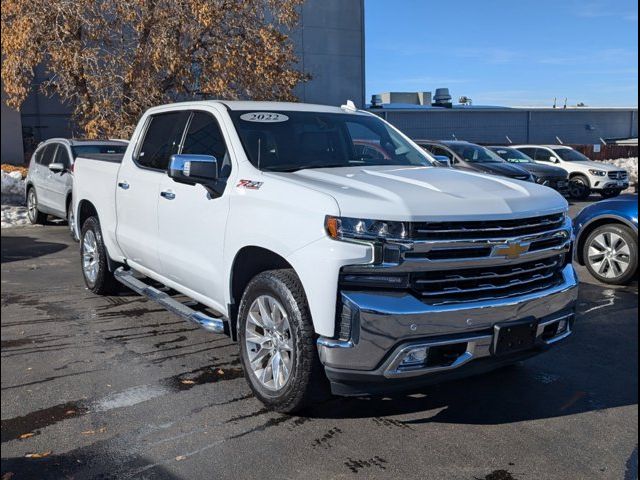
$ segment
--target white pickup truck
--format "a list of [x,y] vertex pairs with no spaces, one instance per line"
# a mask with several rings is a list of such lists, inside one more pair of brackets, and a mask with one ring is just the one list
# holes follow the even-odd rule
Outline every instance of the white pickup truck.
[[[553,190],[531,183],[438,167],[436,160],[388,123],[349,104],[340,108],[288,103],[201,101],[155,107],[143,115],[124,155],[76,159],[73,199],[81,250],[82,269],[87,288],[98,294],[109,294],[118,281],[210,331],[228,334],[238,342],[245,376],[256,396],[270,408],[287,413],[301,408],[322,393],[328,384],[336,395],[378,394],[487,371],[530,357],[572,334],[578,283],[571,262],[573,234],[565,200]],[[178,292],[200,306],[196,309],[178,301],[172,292]]]

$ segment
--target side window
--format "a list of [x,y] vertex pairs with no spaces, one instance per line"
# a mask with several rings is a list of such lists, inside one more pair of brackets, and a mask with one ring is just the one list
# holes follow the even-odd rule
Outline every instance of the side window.
[[186,122],[190,114],[188,111],[178,111],[154,115],[150,118],[142,145],[137,156],[137,163],[144,167],[159,170],[166,170],[171,156],[178,153],[178,149],[182,138]]
[[454,159],[453,155],[447,150],[443,148],[435,146],[434,145],[432,152],[435,155],[441,156],[445,156],[450,159],[449,160],[453,161]]
[[69,167],[71,163],[67,149],[64,145],[59,145],[53,163],[60,163],[64,165],[65,167]]
[[535,155],[536,149],[534,148],[519,148],[518,150],[524,154],[530,157],[535,159]]
[[180,153],[185,154],[210,155],[214,156],[218,160],[219,175],[222,179],[229,176],[231,168],[230,158],[228,154],[227,147],[224,138],[217,121],[211,114],[205,112],[195,111],[190,121],[184,141],[182,149]]
[[44,166],[48,167],[51,162],[52,164],[55,154],[56,156],[56,151],[58,144],[56,143],[52,143],[45,146],[42,152],[39,163]]
[[535,155],[535,160],[549,162],[552,155],[548,150],[544,149],[537,149]]

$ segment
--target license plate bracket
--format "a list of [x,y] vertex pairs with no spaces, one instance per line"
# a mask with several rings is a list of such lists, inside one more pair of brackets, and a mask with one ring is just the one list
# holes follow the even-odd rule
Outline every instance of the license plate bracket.
[[511,322],[506,322],[494,325],[494,335],[492,347],[492,354],[498,356],[505,355],[529,349],[534,347],[536,342],[538,326],[538,321],[534,318],[530,318]]

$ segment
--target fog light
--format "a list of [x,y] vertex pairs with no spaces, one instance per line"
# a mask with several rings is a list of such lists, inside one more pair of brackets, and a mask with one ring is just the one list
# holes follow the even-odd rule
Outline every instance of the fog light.
[[558,328],[557,332],[558,336],[560,334],[566,333],[568,329],[568,320],[564,319],[565,320],[561,320],[558,324]]
[[416,348],[409,350],[403,359],[400,365],[402,367],[406,367],[423,365],[426,361],[428,348],[423,347],[416,347]]

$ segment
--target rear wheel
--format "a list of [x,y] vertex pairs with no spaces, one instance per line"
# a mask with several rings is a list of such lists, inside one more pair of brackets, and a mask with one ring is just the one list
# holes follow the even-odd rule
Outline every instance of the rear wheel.
[[629,283],[635,276],[637,269],[638,255],[637,238],[629,228],[621,225],[605,225],[595,229],[588,237],[584,246],[583,255],[587,269],[596,279],[604,283],[619,285]]
[[248,285],[243,295],[239,310],[239,339],[242,363],[246,378],[255,396],[268,407],[279,412],[289,413],[299,410],[325,395],[327,382],[318,357],[313,328],[305,294],[298,278],[292,270],[274,270],[258,274]]
[[582,175],[576,175],[570,179],[569,186],[569,193],[571,197],[577,200],[584,200],[588,198],[591,192],[590,185],[589,181],[587,177]]
[[44,225],[46,222],[47,215],[39,211],[38,206],[38,201],[36,192],[35,187],[30,187],[27,193],[27,212],[28,218],[31,224],[37,224]]
[[98,295],[106,295],[116,292],[118,284],[108,266],[108,261],[106,248],[104,244],[99,221],[96,217],[91,217],[83,224],[80,241],[80,251],[82,270],[84,281],[89,290]]

